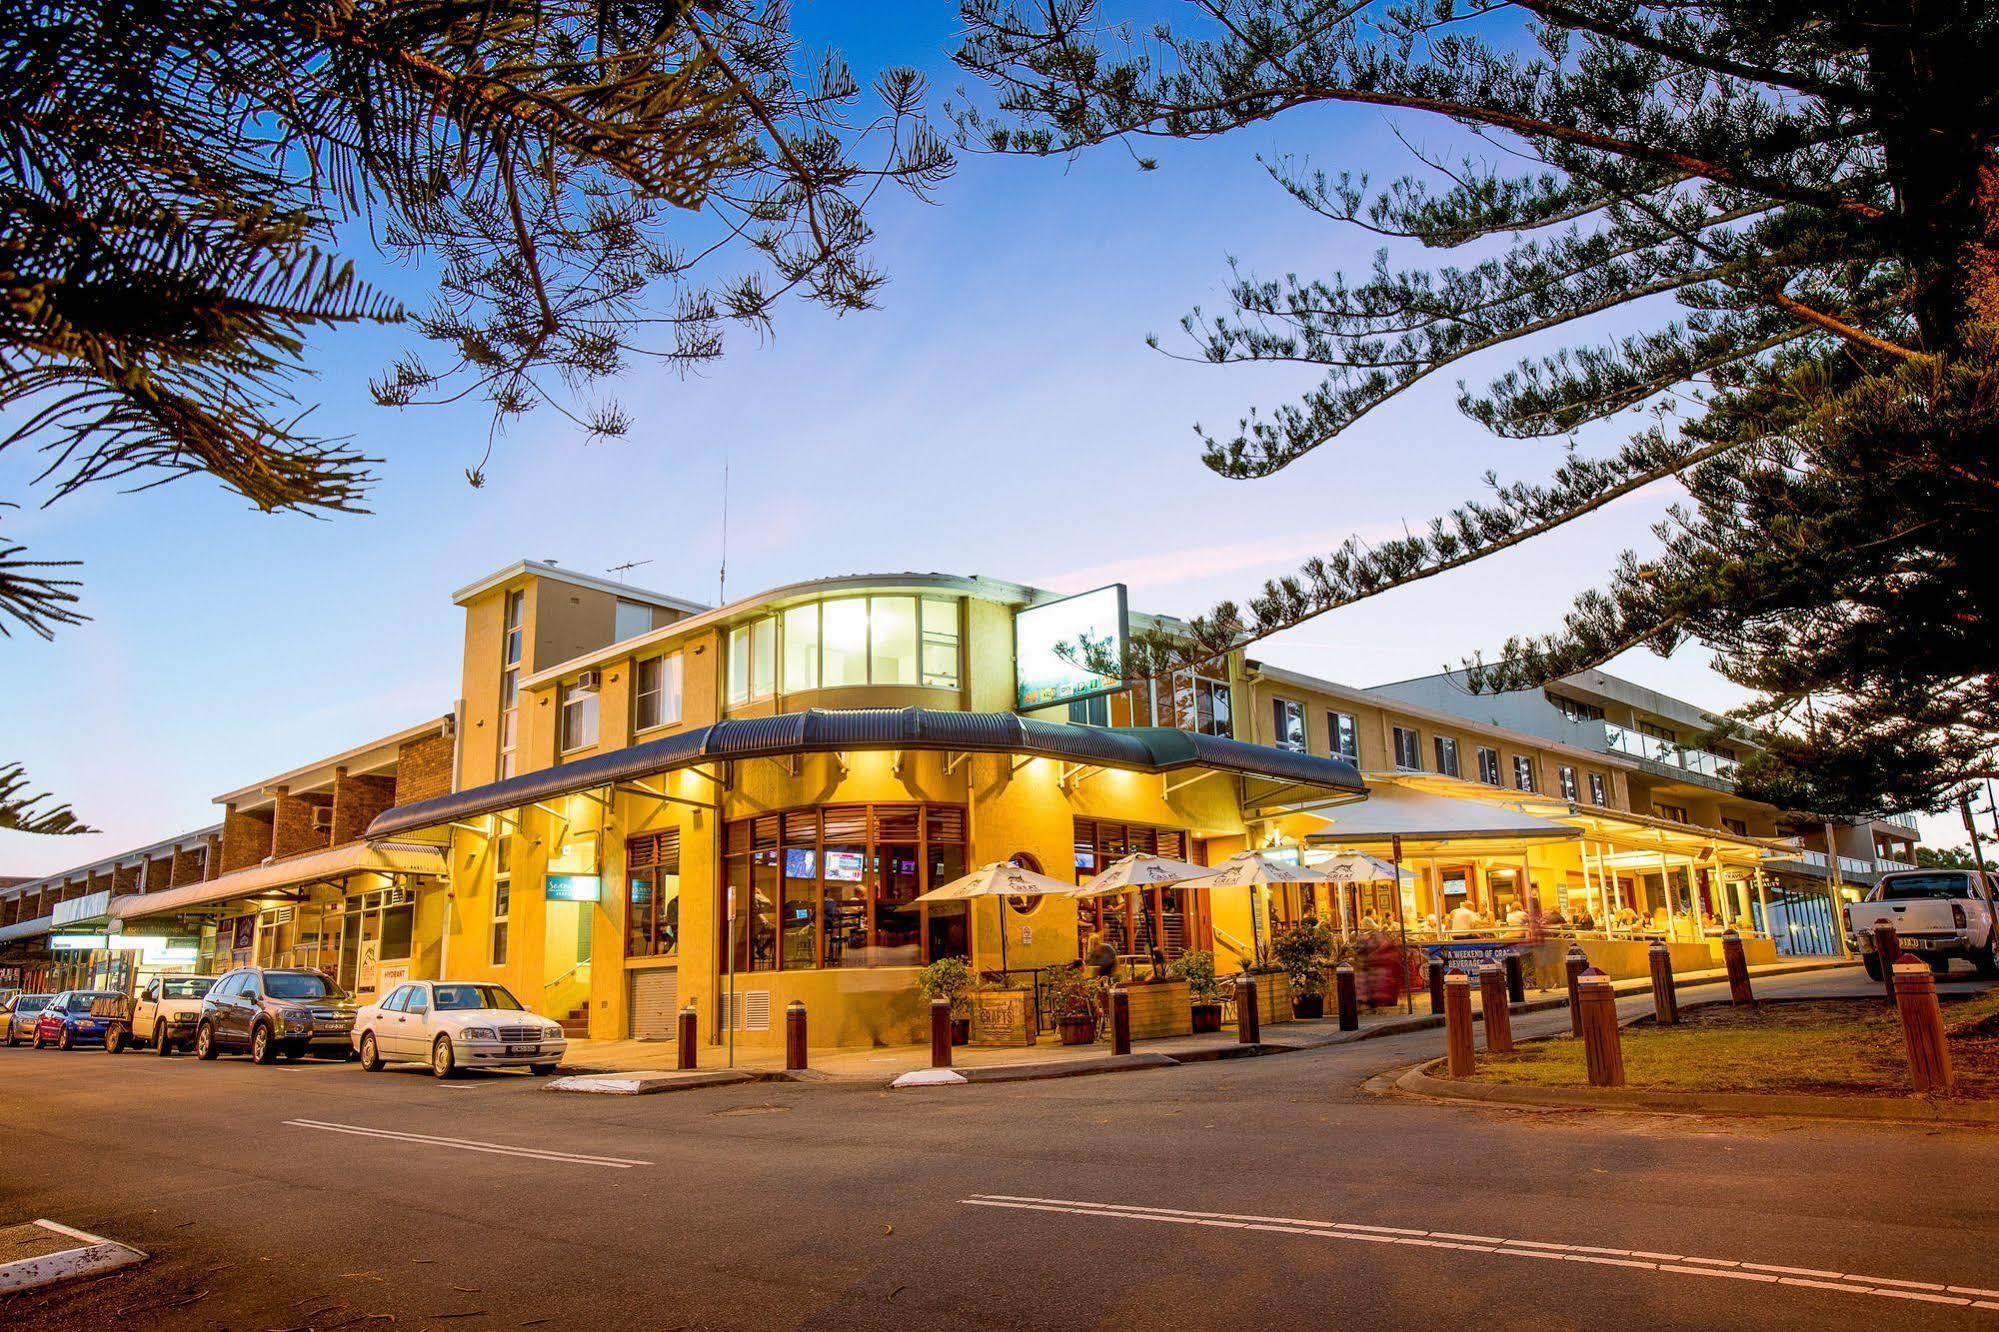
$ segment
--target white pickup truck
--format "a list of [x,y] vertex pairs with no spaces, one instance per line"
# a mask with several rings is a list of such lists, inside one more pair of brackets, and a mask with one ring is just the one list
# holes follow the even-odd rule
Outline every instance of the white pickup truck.
[[1919,869],[1886,873],[1864,900],[1845,907],[1848,941],[1860,955],[1871,979],[1882,979],[1882,963],[1875,951],[1873,930],[1883,923],[1895,928],[1902,952],[1917,955],[1941,975],[1953,956],[1971,961],[1983,977],[1999,976],[1999,885],[1992,876],[1961,869]]
[[116,1054],[133,1045],[148,1046],[159,1055],[170,1055],[176,1048],[191,1049],[205,997],[215,983],[215,976],[166,975],[153,978],[129,1005],[129,1017],[113,1020],[107,1029],[105,1049]]

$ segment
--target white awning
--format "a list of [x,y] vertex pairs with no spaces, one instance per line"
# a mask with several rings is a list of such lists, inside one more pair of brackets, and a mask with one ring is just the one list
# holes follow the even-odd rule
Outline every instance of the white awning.
[[403,842],[358,842],[226,873],[212,880],[148,894],[122,896],[112,901],[109,914],[115,920],[170,913],[253,896],[257,894],[369,873],[393,875],[443,875],[448,868],[445,854],[435,847]]
[[17,922],[0,928],[0,943],[36,937],[47,934],[52,930],[54,922],[52,914],[46,914],[39,917]]
[[1299,824],[1309,820],[1320,825],[1304,835],[1319,842],[1352,843],[1386,842],[1399,835],[1406,841],[1481,840],[1562,840],[1582,837],[1580,828],[1531,815],[1506,805],[1381,786],[1376,786],[1366,801],[1297,817]]

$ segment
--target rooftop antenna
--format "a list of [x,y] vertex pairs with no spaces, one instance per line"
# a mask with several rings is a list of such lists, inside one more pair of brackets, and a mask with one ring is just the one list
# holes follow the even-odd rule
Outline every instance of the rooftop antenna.
[[648,565],[653,562],[650,558],[645,560],[630,561],[608,568],[606,571],[617,575],[621,584],[625,582],[625,575],[631,570]]
[[722,493],[721,524],[721,555],[718,576],[718,591],[717,606],[726,605],[726,568],[728,525],[729,481],[729,458],[725,451]]

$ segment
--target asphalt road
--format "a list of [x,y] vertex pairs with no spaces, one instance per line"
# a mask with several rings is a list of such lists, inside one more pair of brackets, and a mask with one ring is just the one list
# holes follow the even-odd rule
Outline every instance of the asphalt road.
[[[543,1326],[695,1328],[1610,1327],[1678,1328],[1999,1327],[1999,1312],[1810,1285],[1812,1272],[1867,1274],[1872,1289],[1927,1294],[1924,1283],[1999,1288],[1999,1210],[1993,1201],[1999,1139],[1985,1131],[1460,1108],[1379,1096],[1364,1088],[1371,1075],[1439,1052],[1442,1033],[1429,1032],[1313,1052],[1083,1079],[900,1092],[857,1086],[767,1084],[637,1098],[562,1096],[506,1073],[439,1082],[414,1069],[367,1075],[351,1064],[274,1065],[0,1049],[0,1222],[44,1216],[149,1250],[149,1264],[96,1281],[0,1301],[0,1326],[258,1328]],[[1516,1018],[1522,1036],[1566,1023],[1560,1013]],[[1824,983],[1800,978],[1763,983],[1768,995]]]

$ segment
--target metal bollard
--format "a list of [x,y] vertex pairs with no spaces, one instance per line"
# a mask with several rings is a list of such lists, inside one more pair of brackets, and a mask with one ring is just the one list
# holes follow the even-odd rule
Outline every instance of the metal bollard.
[[1579,1009],[1579,978],[1589,965],[1586,955],[1579,945],[1572,944],[1567,953],[1564,964],[1572,1036],[1579,1037],[1583,1034]]
[[1444,1009],[1446,1030],[1447,1068],[1450,1076],[1457,1078],[1468,1077],[1475,1073],[1476,1063],[1473,1046],[1472,1021],[1469,978],[1460,970],[1452,969],[1444,979],[1445,992]]
[[1582,1018],[1582,1037],[1589,1080],[1592,1086],[1619,1087],[1624,1085],[1625,1077],[1615,996],[1608,976],[1598,968],[1590,967],[1578,978],[1579,1008]]
[[1117,1055],[1126,1055],[1131,1053],[1130,995],[1122,985],[1111,987],[1110,1000],[1113,1052]]
[[1485,1044],[1488,1052],[1500,1054],[1511,1053],[1513,1048],[1507,993],[1507,982],[1504,968],[1497,964],[1488,964],[1480,970],[1482,1014],[1486,1032]]
[[787,1005],[785,1013],[786,1029],[786,1067],[789,1072],[807,1069],[807,1019],[805,1005],[799,1000],[793,1000]]
[[1879,960],[1886,996],[1892,1003],[1896,998],[1896,990],[1894,969],[1902,956],[1898,932],[1892,924],[1878,924],[1872,930],[1876,956]]
[[677,1067],[682,1070],[691,1070],[697,1068],[697,1014],[693,1003],[682,1008],[678,1016],[678,1048]]
[[1895,966],[1895,999],[1902,1026],[1914,1092],[1923,1095],[1951,1094],[1954,1089],[1954,1076],[1935,986],[1935,978],[1927,964],[1915,957],[1904,957]]
[[1524,966],[1522,958],[1518,952],[1508,952],[1503,960],[1509,1003],[1521,1003],[1525,1001]]
[[1343,962],[1335,968],[1335,987],[1339,1031],[1353,1031],[1359,1028],[1359,1009],[1355,974],[1351,964]]
[[931,1067],[936,1068],[950,1068],[952,1063],[951,1001],[946,998],[938,998],[931,1001]]
[[1736,1006],[1753,1006],[1754,1000],[1745,953],[1740,935],[1735,929],[1728,929],[1722,936],[1723,952],[1730,990],[1731,1003]]
[[1679,1020],[1676,987],[1670,952],[1664,943],[1654,941],[1648,949],[1652,990],[1655,1006],[1655,1022],[1660,1025],[1676,1025]]
[[1236,999],[1238,1018],[1238,1035],[1240,1044],[1253,1045],[1260,1044],[1260,1029],[1257,984],[1253,977],[1245,974],[1236,979]]
[[1436,1015],[1445,1013],[1445,983],[1446,969],[1444,961],[1440,958],[1432,958],[1427,965],[1427,981],[1432,1014]]

